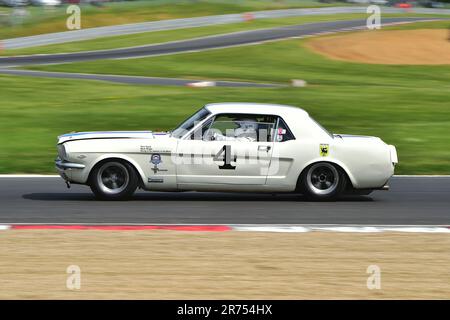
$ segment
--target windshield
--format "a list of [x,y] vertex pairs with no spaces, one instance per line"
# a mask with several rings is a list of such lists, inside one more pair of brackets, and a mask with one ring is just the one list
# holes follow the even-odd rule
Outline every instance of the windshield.
[[173,137],[177,138],[181,138],[197,124],[205,119],[210,113],[207,109],[203,108],[202,108],[186,120],[179,125],[178,127],[173,130],[172,135]]

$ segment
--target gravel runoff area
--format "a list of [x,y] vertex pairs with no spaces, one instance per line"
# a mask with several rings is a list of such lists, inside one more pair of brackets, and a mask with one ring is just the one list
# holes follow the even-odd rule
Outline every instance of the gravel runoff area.
[[311,49],[332,59],[373,64],[418,65],[433,65],[450,64],[450,30],[442,29],[420,29],[418,30],[395,30],[371,32],[362,32],[329,36],[312,39],[307,44]]
[[[405,234],[393,233],[371,234],[322,232],[304,233],[282,233],[146,231],[97,231],[8,230],[0,232],[2,247],[0,254],[0,276],[2,280],[1,299],[309,299],[450,299],[449,269],[450,261],[450,237],[446,234]],[[80,289],[68,289],[66,285],[68,277],[67,268],[74,265],[80,267]],[[374,278],[372,273],[379,268],[380,278]]]

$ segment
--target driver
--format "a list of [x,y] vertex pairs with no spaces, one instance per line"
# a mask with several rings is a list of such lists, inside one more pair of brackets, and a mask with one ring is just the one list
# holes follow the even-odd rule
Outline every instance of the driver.
[[234,131],[234,136],[225,136],[217,132],[213,134],[213,140],[222,141],[237,141],[252,142],[257,141],[257,131],[258,125],[255,119],[243,119],[241,120],[236,120],[235,123],[239,126]]

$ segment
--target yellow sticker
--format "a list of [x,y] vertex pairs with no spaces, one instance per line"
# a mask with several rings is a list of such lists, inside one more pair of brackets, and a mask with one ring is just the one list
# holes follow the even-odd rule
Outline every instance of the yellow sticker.
[[320,144],[320,155],[323,157],[328,156],[329,148],[329,144]]

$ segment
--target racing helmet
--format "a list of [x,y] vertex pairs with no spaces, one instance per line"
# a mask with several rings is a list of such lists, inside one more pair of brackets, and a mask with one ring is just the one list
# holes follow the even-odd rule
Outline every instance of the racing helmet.
[[258,122],[255,120],[257,119],[240,119],[235,121],[235,123],[239,126],[238,129],[242,129],[248,131],[256,131],[258,128]]
[[240,119],[235,121],[235,122],[238,126],[239,127],[235,129],[235,136],[238,137],[250,137],[255,139],[257,138],[258,122],[254,119]]

